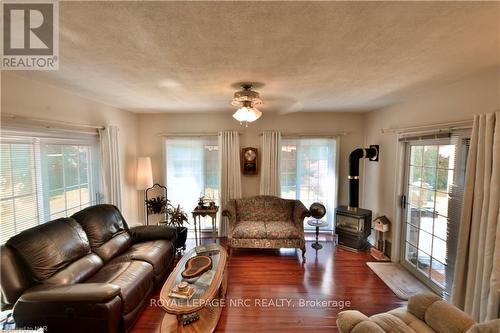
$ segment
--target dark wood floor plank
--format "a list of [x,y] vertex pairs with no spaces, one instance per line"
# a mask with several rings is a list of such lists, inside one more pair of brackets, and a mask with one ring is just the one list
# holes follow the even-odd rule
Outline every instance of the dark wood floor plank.
[[[356,309],[368,315],[384,312],[405,305],[366,265],[366,261],[374,261],[368,253],[353,253],[335,247],[331,237],[322,236],[324,248],[317,252],[311,248],[311,241],[307,242],[307,263],[302,265],[300,252],[291,249],[269,250],[234,249],[228,265],[229,274],[226,306],[223,310],[216,332],[244,333],[249,332],[336,332],[336,314],[342,310],[337,307],[318,307],[314,306],[300,307],[301,302],[318,300],[333,301],[351,301],[350,309]],[[133,333],[159,333],[164,312],[160,307],[148,304],[132,330]],[[291,306],[277,307],[277,302],[268,307],[262,307],[262,299],[282,299],[291,300]],[[234,306],[246,299],[251,306]],[[195,245],[193,239],[188,239],[188,249]],[[158,300],[159,289],[151,300]],[[208,237],[203,242],[211,242]],[[231,301],[235,303],[229,307]]]

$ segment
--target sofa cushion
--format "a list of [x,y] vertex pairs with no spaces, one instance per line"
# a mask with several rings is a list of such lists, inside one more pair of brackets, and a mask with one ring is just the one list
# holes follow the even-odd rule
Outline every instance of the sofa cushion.
[[89,241],[85,233],[79,224],[73,218],[61,218],[56,220],[28,229],[9,239],[6,244],[14,250],[23,260],[32,274],[35,281],[42,282],[56,273],[78,259],[90,253],[90,248]]
[[75,261],[63,269],[59,271],[43,282],[45,284],[64,285],[68,285],[78,283],[84,281],[97,272],[103,266],[103,262],[101,258],[95,254],[91,253]]
[[397,317],[402,320],[405,324],[411,328],[416,332],[423,333],[437,333],[425,323],[409,312],[408,312],[406,308],[398,308],[387,312]]
[[72,217],[82,226],[86,233],[93,249],[100,247],[116,235],[128,230],[128,227],[118,208],[112,205],[104,204],[89,207],[74,214]]
[[403,320],[392,314],[388,313],[381,313],[370,317],[370,321],[376,323],[384,332],[403,333],[414,333],[414,330],[407,326]]
[[175,251],[172,242],[160,239],[161,240],[149,241],[135,244],[129,248],[126,252],[115,258],[109,263],[122,262],[133,260],[139,260],[147,262],[153,266],[154,274],[159,275],[163,273],[170,265],[169,264],[175,255]]
[[236,208],[237,220],[242,221],[282,221],[293,220],[293,215],[294,201],[272,196],[255,196],[255,197],[239,199],[236,200]]
[[132,244],[132,239],[129,233],[125,231],[115,235],[108,241],[102,245],[98,248],[94,249],[94,252],[100,256],[105,262],[109,261],[112,258],[126,251]]
[[145,262],[132,260],[133,261],[116,262],[106,264],[102,269],[85,282],[90,283],[108,283],[120,287],[120,296],[122,300],[122,312],[126,314],[134,310],[148,294],[153,285],[153,267],[149,264]]
[[340,332],[351,332],[354,327],[361,323],[370,320],[367,316],[360,312],[356,310],[346,310],[341,312],[337,316],[337,325]]
[[76,213],[72,216],[83,228],[87,235],[93,252],[99,255],[105,262],[122,253],[132,245],[131,237],[128,231],[128,227],[123,217],[118,208],[112,205],[104,204],[89,207]]
[[290,222],[284,221],[269,221],[265,222],[266,230],[266,239],[299,239],[302,237],[300,232],[295,225],[294,226],[290,220]]
[[[375,323],[371,321],[363,321],[355,326],[350,333],[385,333],[383,329],[381,328]],[[392,332],[390,333],[394,333],[396,332]]]
[[262,239],[266,238],[266,227],[264,222],[256,221],[239,221],[233,230],[233,238],[238,238],[243,239],[247,238],[256,239]]

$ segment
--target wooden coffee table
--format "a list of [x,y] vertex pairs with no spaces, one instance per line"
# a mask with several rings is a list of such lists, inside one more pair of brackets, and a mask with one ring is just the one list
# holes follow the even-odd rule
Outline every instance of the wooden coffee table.
[[[202,284],[198,282],[204,276],[188,281],[193,286],[197,289],[190,300],[175,299],[168,296],[170,292],[179,282],[184,281],[181,274],[185,267],[187,260],[197,255],[196,248],[189,250],[178,263],[170,275],[162,288],[160,295],[160,303],[162,307],[166,312],[163,319],[161,327],[161,333],[172,333],[176,332],[191,333],[210,333],[215,330],[223,308],[227,286],[227,253],[225,249],[219,245],[213,244],[220,252],[210,255],[212,259],[212,269],[204,274],[213,274],[213,278],[210,283]],[[184,316],[197,313],[199,319],[189,324],[183,325]]]

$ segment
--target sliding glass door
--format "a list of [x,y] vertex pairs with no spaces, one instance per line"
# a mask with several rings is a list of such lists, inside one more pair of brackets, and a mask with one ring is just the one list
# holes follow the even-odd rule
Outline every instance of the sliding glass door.
[[430,287],[438,292],[445,292],[451,285],[456,247],[456,236],[459,226],[467,142],[457,137],[422,141],[422,140],[406,142],[405,194],[403,198],[404,219],[402,264]]

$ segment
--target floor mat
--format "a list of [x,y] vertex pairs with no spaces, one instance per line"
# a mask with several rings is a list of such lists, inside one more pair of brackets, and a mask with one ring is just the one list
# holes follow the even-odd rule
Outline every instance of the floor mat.
[[416,294],[428,292],[432,293],[432,291],[398,263],[388,263],[368,262],[367,264],[374,273],[381,278],[386,285],[396,294],[398,298],[405,300]]

